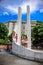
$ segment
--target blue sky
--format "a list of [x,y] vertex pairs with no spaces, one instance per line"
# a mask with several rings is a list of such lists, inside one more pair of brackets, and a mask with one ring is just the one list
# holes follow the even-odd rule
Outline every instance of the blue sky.
[[18,7],[21,7],[22,9],[22,20],[24,20],[25,22],[26,18],[26,8],[28,4],[30,7],[30,20],[38,20],[43,22],[43,0],[0,0],[0,22],[6,22],[10,20],[18,20]]

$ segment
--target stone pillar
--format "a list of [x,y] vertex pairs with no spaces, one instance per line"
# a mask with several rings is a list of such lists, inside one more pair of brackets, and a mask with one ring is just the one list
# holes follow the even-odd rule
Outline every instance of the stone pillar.
[[20,6],[18,9],[18,26],[17,24],[18,28],[18,33],[17,31],[18,35],[18,44],[21,44],[21,29],[22,19],[21,21],[22,17],[22,11]]
[[27,7],[27,31],[28,43],[28,48],[32,49],[31,48],[31,27],[30,16],[30,9],[28,5]]

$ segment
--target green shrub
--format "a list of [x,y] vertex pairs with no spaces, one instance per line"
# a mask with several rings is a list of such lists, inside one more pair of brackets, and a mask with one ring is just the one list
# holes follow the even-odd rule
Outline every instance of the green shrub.
[[27,38],[27,35],[26,34],[22,34],[21,38],[22,36],[26,38]]
[[10,44],[10,40],[6,39],[4,40],[4,44]]
[[5,23],[0,23],[0,39],[5,39],[7,37],[8,33],[9,32],[7,27],[5,27],[7,26],[3,24]]
[[4,42],[4,39],[0,39],[0,44],[4,44],[5,40]]
[[3,45],[10,44],[12,43],[9,42],[11,41],[7,39],[3,40],[5,39],[0,39],[0,44],[5,44]]

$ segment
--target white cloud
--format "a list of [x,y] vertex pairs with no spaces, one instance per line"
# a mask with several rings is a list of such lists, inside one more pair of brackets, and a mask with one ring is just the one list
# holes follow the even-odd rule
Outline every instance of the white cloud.
[[43,12],[43,9],[40,9],[40,12]]
[[[26,13],[27,5],[29,5],[30,6],[30,13],[32,13],[37,10],[37,4],[38,4],[37,0],[33,0],[33,1],[31,0],[30,1],[28,0],[29,1],[25,0],[24,2],[22,2],[22,4],[19,5],[16,5],[16,8],[15,5],[12,6],[12,5],[9,5],[4,8],[7,8],[12,14],[18,13],[18,8],[20,6],[22,8],[22,13]],[[34,1],[34,2],[33,2]]]
[[33,2],[31,1],[29,2],[25,2],[21,4],[23,14],[24,13],[25,13],[27,8],[26,8],[28,4],[30,7],[30,13],[34,12],[37,8],[37,2]]
[[9,15],[8,12],[3,12],[3,15]]
[[[18,0],[20,1],[16,0],[15,1],[13,0],[10,1],[11,0],[6,1],[8,0],[5,0],[1,3],[0,4],[1,6],[7,9],[8,9],[9,12],[13,14],[18,13],[18,7],[20,6],[22,9],[22,13],[26,13],[26,11],[27,7],[25,6],[29,5],[30,7],[30,13],[32,13],[36,11],[38,9],[43,8],[43,0]],[[41,10],[40,10],[41,12],[43,11]],[[7,14],[6,12],[5,14]]]
[[43,5],[43,0],[39,0],[39,4],[42,5]]
[[13,6],[7,6],[6,8],[14,14],[15,13],[17,13],[18,9],[17,11],[17,6],[16,8]]

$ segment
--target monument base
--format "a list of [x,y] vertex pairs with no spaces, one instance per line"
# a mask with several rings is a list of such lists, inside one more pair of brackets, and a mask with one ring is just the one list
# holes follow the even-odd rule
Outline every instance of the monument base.
[[18,56],[23,58],[32,60],[37,61],[43,62],[43,51],[39,51],[30,49],[20,45],[13,43],[12,44],[12,53]]

